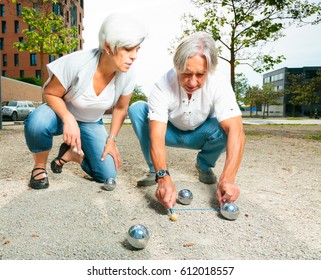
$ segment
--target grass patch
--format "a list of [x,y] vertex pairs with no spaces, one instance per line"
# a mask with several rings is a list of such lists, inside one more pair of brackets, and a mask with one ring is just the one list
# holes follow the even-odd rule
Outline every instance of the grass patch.
[[304,138],[309,140],[320,141],[321,141],[321,135],[307,135],[309,136],[305,136]]

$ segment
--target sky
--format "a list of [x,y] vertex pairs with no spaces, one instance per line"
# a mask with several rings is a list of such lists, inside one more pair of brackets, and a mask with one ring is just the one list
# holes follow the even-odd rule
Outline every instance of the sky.
[[[185,13],[190,13],[195,14],[199,12],[197,8],[191,4],[190,0],[119,0],[115,1],[103,0],[89,0],[84,2],[84,26],[83,37],[85,41],[83,46],[85,50],[98,47],[98,34],[101,24],[105,17],[114,12],[130,13],[142,22],[146,26],[148,33],[148,37],[142,44],[137,60],[135,61],[137,72],[137,85],[141,86],[144,93],[148,95],[153,83],[158,80],[161,76],[173,66],[172,61],[172,57],[168,50],[174,39],[182,33],[182,23],[181,16]],[[280,39],[276,42],[270,43],[265,47],[268,52],[272,50],[274,56],[283,55],[287,58],[285,61],[275,66],[274,70],[285,67],[321,66],[321,24],[317,26],[307,26],[299,28],[292,27],[286,30],[286,36]],[[263,74],[255,73],[249,66],[241,66],[236,69],[237,72],[242,73],[246,76],[250,85],[262,85],[263,78]],[[225,73],[229,77],[229,66],[225,61],[219,60],[218,70]]]

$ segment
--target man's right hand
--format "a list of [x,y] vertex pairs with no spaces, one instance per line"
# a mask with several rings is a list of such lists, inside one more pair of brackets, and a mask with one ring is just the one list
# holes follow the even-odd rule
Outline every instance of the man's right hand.
[[176,198],[177,194],[176,193],[176,189],[173,182],[172,181],[170,176],[164,176],[166,177],[159,178],[157,184],[158,182],[158,187],[155,194],[156,197],[165,208],[168,209],[172,208],[176,202]]

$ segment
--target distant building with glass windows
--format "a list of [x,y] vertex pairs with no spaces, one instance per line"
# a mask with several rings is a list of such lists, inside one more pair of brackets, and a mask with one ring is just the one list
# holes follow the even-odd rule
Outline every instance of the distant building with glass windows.
[[[318,71],[321,71],[321,66],[314,67],[290,68],[286,67],[263,74],[263,84],[269,83],[273,83],[276,90],[286,90],[288,82],[287,75],[290,74],[304,74],[304,79],[310,79],[316,76]],[[290,99],[290,94],[286,94],[281,98],[280,103],[282,105],[273,105],[269,106],[269,116],[281,116],[285,117],[288,116],[292,116],[293,105],[289,103]],[[299,105],[301,106],[296,106],[295,111],[297,116],[310,116],[310,109],[309,105]],[[321,102],[316,104],[315,103],[315,107],[319,113],[319,117],[321,112]],[[316,93],[321,96],[321,92]]]
[[[33,4],[32,1],[27,1],[14,3],[10,0],[0,2],[0,50],[1,76],[12,78],[16,78],[35,77],[41,79],[41,73],[40,56],[37,52],[31,53],[29,51],[19,52],[18,49],[13,47],[14,42],[24,41],[24,36],[21,30],[28,29],[28,25],[23,22],[21,13],[23,7],[35,8],[38,9],[37,4]],[[83,49],[83,40],[82,33],[83,29],[84,5],[84,0],[63,0],[56,4],[52,4],[52,11],[58,15],[60,15],[64,18],[67,29],[76,26],[77,26],[78,34],[77,34],[79,42],[77,51]],[[44,62],[46,64],[54,60],[55,58],[49,55],[45,55]],[[45,73],[45,78],[47,78],[48,73]]]

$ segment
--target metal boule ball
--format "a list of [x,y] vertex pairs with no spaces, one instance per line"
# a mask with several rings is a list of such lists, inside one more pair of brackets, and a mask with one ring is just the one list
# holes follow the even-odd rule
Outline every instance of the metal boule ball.
[[116,186],[116,182],[115,179],[111,178],[108,178],[104,183],[103,188],[108,191],[110,191],[114,190]]
[[220,209],[222,216],[229,220],[236,220],[240,213],[239,207],[233,202],[231,203],[223,203]]
[[131,246],[132,246],[137,249],[141,249],[145,248],[149,240],[150,236],[148,229],[144,226],[140,224],[137,224],[130,227],[127,233],[127,240]]
[[178,192],[178,194],[177,201],[182,204],[187,205],[188,205],[192,202],[193,198],[193,195],[191,191],[187,189],[183,189]]

